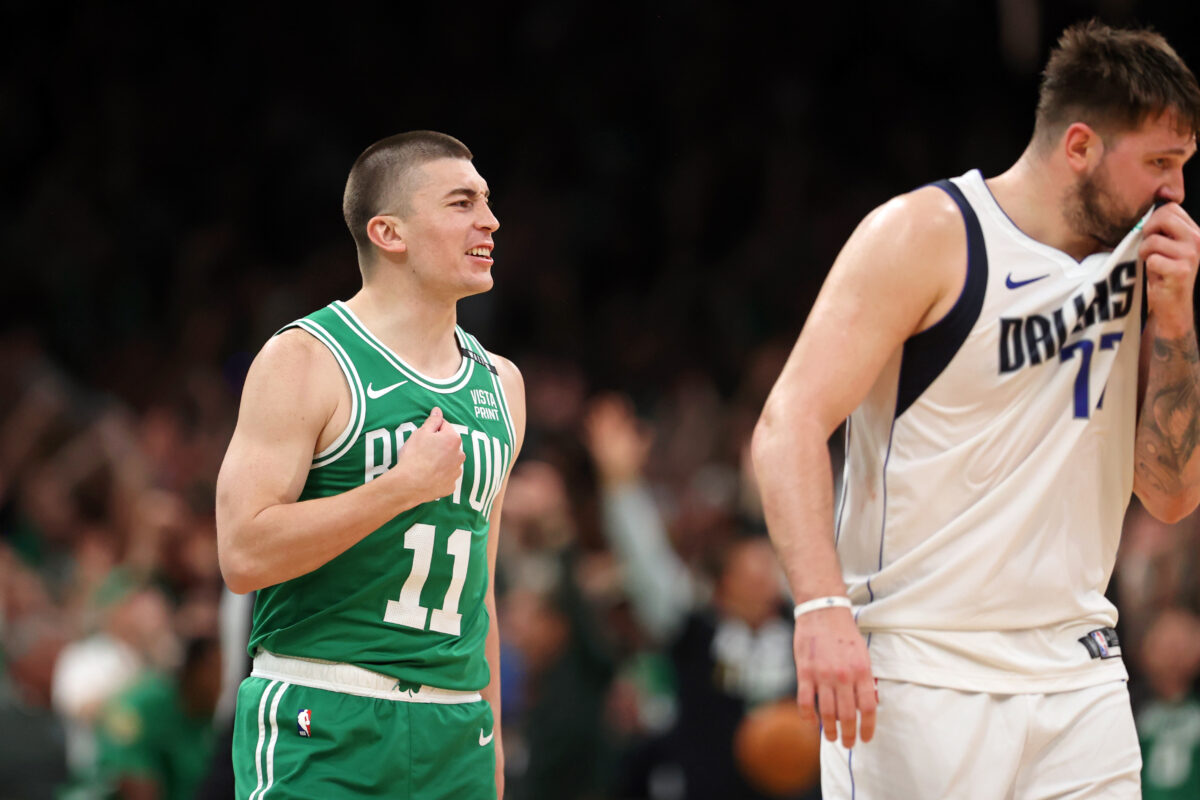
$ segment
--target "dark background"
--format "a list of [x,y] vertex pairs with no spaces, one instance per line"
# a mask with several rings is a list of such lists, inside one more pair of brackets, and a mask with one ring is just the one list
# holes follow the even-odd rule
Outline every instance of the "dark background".
[[[222,584],[216,556],[213,482],[233,428],[242,381],[253,355],[277,328],[359,288],[354,248],[340,216],[345,176],[358,153],[381,137],[422,127],[456,135],[472,149],[499,218],[493,291],[460,304],[460,321],[490,349],[512,358],[524,372],[530,421],[524,451],[509,481],[496,583],[504,645],[505,742],[512,799],[643,797],[632,785],[673,758],[656,751],[675,724],[655,707],[699,708],[709,750],[680,737],[680,752],[732,774],[730,742],[741,715],[758,700],[717,685],[704,655],[668,665],[710,693],[698,701],[637,665],[683,651],[640,630],[601,508],[611,494],[604,461],[651,441],[636,464],[637,484],[655,497],[637,535],[665,537],[664,561],[718,591],[736,563],[735,545],[764,533],[746,449],[753,423],[837,251],[866,212],[900,192],[977,167],[994,176],[1018,158],[1032,130],[1038,72],[1061,29],[1095,14],[1111,24],[1154,24],[1193,66],[1200,65],[1200,2],[929,1],[808,4],[544,1],[531,3],[350,3],[304,13],[298,4],[5,4],[0,11],[0,709],[0,729],[23,732],[0,750],[0,797],[30,797],[68,780],[64,726],[91,722],[61,705],[50,685],[69,648],[116,630],[100,599],[114,574],[155,592],[164,611],[130,634],[149,667],[172,666],[156,645],[215,635]],[[1177,699],[1200,671],[1200,518],[1163,527],[1133,503],[1111,592],[1118,595],[1134,703]],[[630,397],[600,432],[595,410]],[[721,609],[698,601],[687,630]],[[725,728],[710,723],[716,701],[730,710]],[[1158,619],[1175,610],[1177,625],[1154,637]]]
[[353,248],[340,219],[340,194],[351,162],[368,143],[398,131],[430,127],[464,139],[492,187],[500,219],[493,294],[464,304],[463,319],[491,349],[510,355],[549,354],[575,360],[594,383],[649,394],[665,373],[696,368],[713,372],[726,390],[737,383],[747,351],[769,338],[793,339],[836,251],[861,215],[893,194],[976,166],[993,175],[1017,158],[1031,130],[1037,71],[1062,25],[1097,13],[1110,22],[1154,23],[1186,58],[1197,59],[1195,3],[916,2],[762,6],[717,2],[585,3],[557,1],[525,4],[354,4],[308,13],[294,4],[268,3],[239,8],[187,3],[170,10],[105,3],[27,5],[9,10],[0,101],[0,251],[5,273],[5,326],[30,325],[58,357],[93,385],[140,405],[154,400],[182,349],[222,358],[235,388],[251,352],[279,325],[357,287]]

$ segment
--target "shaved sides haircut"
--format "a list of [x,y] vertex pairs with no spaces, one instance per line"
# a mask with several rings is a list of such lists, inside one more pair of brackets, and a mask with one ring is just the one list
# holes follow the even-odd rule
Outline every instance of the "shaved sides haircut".
[[366,230],[367,222],[375,215],[389,213],[403,217],[410,213],[409,201],[415,169],[428,162],[445,158],[472,160],[473,154],[463,143],[452,136],[432,131],[413,131],[388,137],[371,145],[358,156],[351,169],[343,195],[343,216],[356,244],[361,262],[373,252]]
[[1095,20],[1071,26],[1064,31],[1050,57],[1041,80],[1034,137],[1043,146],[1051,144],[1074,122],[1084,122],[1103,135],[1118,135],[1135,129],[1148,119],[1167,111],[1176,112],[1181,126],[1193,132],[1200,130],[1200,89],[1192,72],[1162,36],[1151,29],[1114,29]]

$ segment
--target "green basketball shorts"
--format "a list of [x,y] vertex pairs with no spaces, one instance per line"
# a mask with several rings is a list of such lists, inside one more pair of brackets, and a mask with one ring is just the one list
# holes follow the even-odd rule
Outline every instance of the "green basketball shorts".
[[362,798],[393,798],[400,800],[496,800],[493,716],[489,704],[477,693],[447,691],[425,687],[400,687],[395,679],[346,664],[330,664],[277,656],[259,651],[252,674],[239,687],[233,743],[233,759],[237,800],[347,800]]

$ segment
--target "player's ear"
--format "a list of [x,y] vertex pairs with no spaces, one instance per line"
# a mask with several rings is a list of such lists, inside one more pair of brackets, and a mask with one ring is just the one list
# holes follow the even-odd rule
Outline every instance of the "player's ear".
[[1104,144],[1102,137],[1090,126],[1082,122],[1077,122],[1070,125],[1063,134],[1062,141],[1063,151],[1068,164],[1072,170],[1078,173],[1086,173],[1103,158]]
[[390,215],[376,215],[367,222],[366,229],[369,240],[378,248],[388,253],[397,254],[406,252],[407,246],[403,233],[401,220],[397,217]]

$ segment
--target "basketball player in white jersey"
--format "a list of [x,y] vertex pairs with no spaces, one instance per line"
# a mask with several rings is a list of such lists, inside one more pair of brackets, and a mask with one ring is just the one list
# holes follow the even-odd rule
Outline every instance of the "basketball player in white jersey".
[[[894,198],[864,219],[840,253],[761,416],[752,445],[769,528],[795,594],[798,704],[823,725],[822,778],[826,798],[926,798],[1139,797],[1140,758],[1114,625],[1117,611],[1104,599],[1131,490],[1156,517],[1177,521],[1200,500],[1200,363],[1192,312],[1200,229],[1183,209],[1183,164],[1196,152],[1200,91],[1193,75],[1160,35],[1087,23],[1065,31],[1043,75],[1034,134],[1026,151],[1006,173],[986,180],[977,171]],[[845,491],[835,515],[827,437],[849,416]]]

